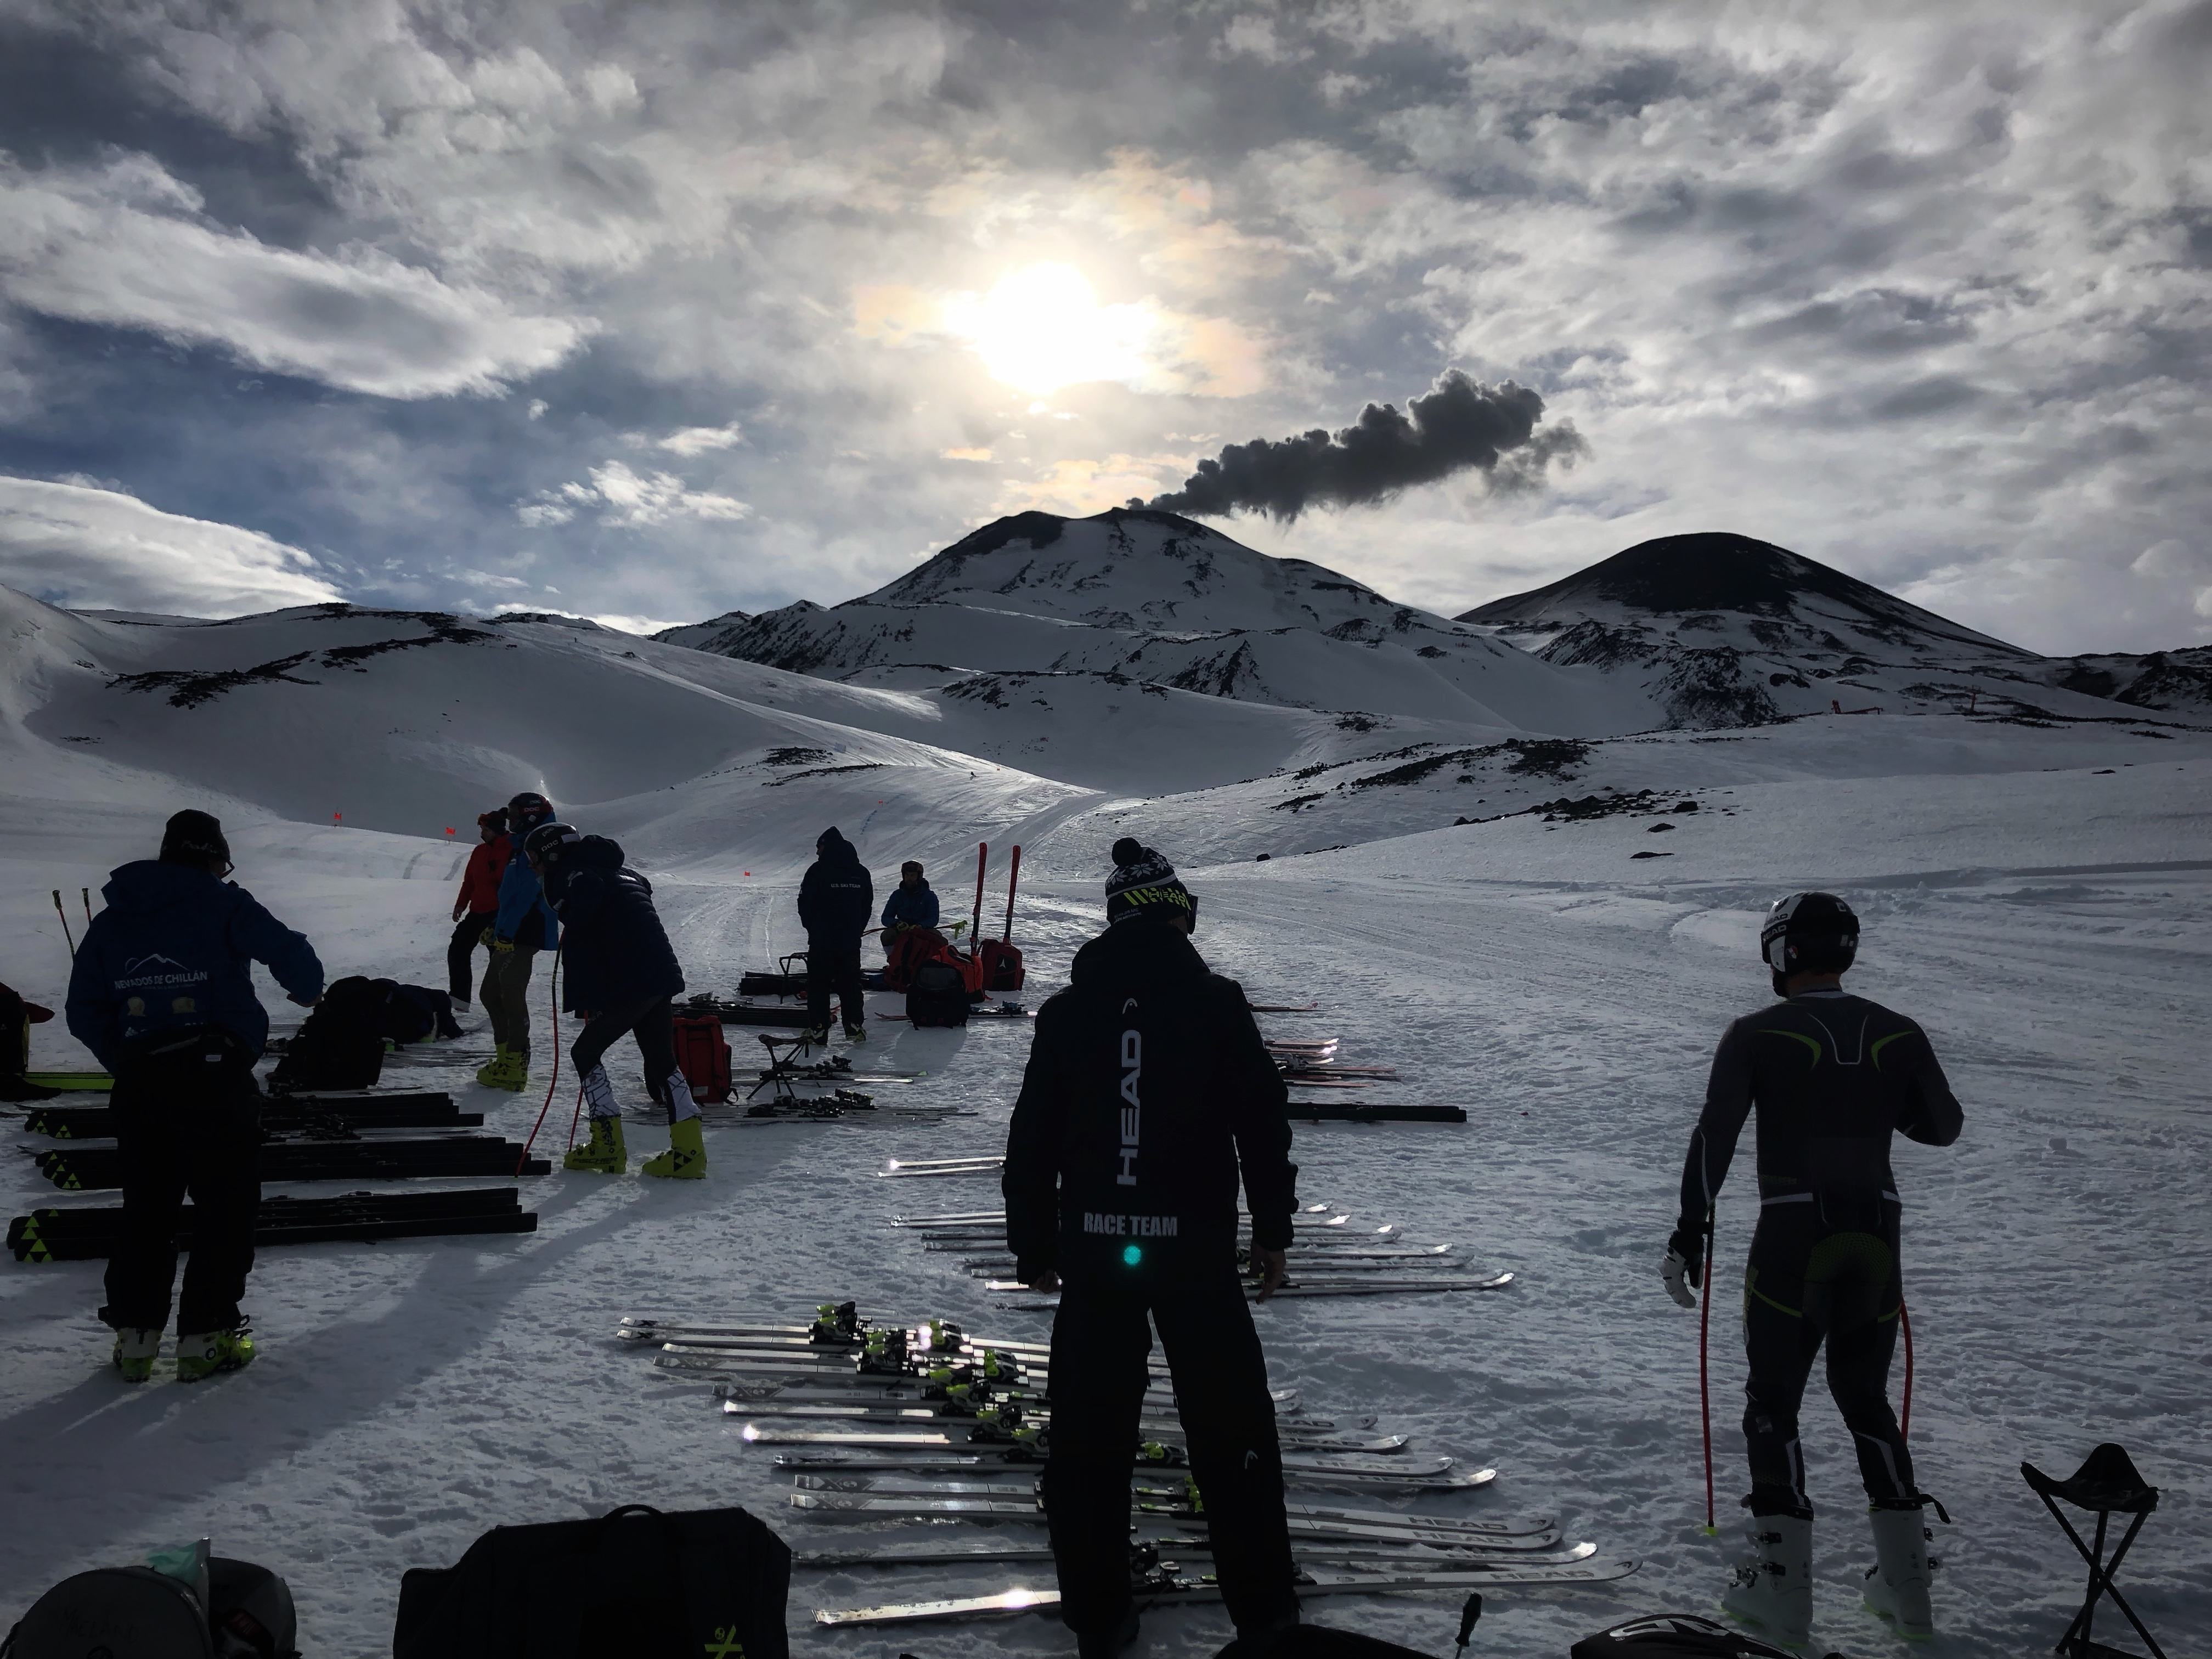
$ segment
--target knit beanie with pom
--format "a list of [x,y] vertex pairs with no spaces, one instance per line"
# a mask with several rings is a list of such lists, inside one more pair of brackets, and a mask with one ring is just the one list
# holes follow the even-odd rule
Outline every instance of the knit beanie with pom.
[[1110,851],[1116,867],[1105,885],[1109,925],[1146,914],[1183,915],[1194,927],[1197,908],[1195,900],[1176,877],[1173,866],[1164,856],[1129,836],[1118,839]]

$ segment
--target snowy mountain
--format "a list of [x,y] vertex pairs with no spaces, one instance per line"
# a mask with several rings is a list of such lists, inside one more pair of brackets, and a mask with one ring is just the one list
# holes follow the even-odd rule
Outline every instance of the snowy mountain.
[[651,636],[654,641],[721,654],[731,654],[724,648],[742,625],[750,621],[750,613],[732,610],[702,623],[680,625],[660,630]]
[[1715,728],[1758,725],[1791,716],[1877,707],[1894,711],[1995,708],[2030,718],[2046,714],[2088,718],[2122,686],[2142,693],[2119,700],[2158,708],[2204,708],[2209,675],[2187,661],[2150,670],[2137,658],[2108,669],[2094,659],[2053,660],[1967,629],[1803,556],[1737,534],[1708,533],[1664,538],[1641,544],[1541,588],[1492,601],[1461,615],[1459,622],[1486,627],[1571,674],[1637,691],[1662,707],[1668,727]]
[[1218,697],[1298,708],[1420,717],[1496,728],[1594,734],[1656,725],[1660,710],[1638,692],[1562,674],[1483,631],[1390,600],[1353,580],[1307,562],[1272,558],[1198,523],[1165,512],[1116,509],[1083,520],[1030,512],[988,525],[882,589],[830,609],[804,602],[757,616],[726,632],[714,650],[751,661],[832,680],[933,691],[978,673],[1108,675]]

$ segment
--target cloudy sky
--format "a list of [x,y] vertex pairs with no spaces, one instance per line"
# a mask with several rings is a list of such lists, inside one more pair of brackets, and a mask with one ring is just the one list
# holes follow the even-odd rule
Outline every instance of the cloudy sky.
[[1406,405],[1449,373],[1541,399],[1530,445],[1375,502],[1213,520],[1253,546],[1336,565],[1404,599],[1455,611],[1668,532],[1725,527],[1781,543],[2049,652],[2160,648],[2212,639],[2212,3],[1650,3],[1649,0],[1341,0],[1341,3],[757,3],[656,0],[0,0],[0,580],[62,603],[222,614],[321,598],[483,611],[507,605],[655,623],[864,592],[994,515],[1034,507],[1078,514],[1172,490],[1224,446],[1352,425],[1370,400]]

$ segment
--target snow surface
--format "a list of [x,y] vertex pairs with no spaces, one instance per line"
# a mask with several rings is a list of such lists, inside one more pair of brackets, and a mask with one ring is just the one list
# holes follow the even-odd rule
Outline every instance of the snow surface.
[[[1301,1190],[1521,1276],[1509,1293],[1464,1298],[1280,1303],[1259,1312],[1274,1378],[1323,1414],[1370,1412],[1500,1477],[1491,1491],[1417,1500],[1443,1513],[1556,1513],[1571,1535],[1645,1563],[1623,1584],[1492,1595],[1473,1653],[1545,1656],[1627,1613],[1710,1609],[1736,1544],[1702,1535],[1694,1318],[1665,1299],[1656,1271],[1709,1054],[1728,1018],[1765,1000],[1756,918],[1778,893],[1817,884],[1847,894],[1869,928],[1854,987],[1923,1021],[1968,1111],[1958,1146],[1898,1146],[1918,1368],[1912,1425],[1924,1484],[1949,1507],[1935,1655],[2008,1656],[2047,1649],[2079,1597],[2080,1565],[2016,1474],[2022,1457],[2067,1474],[2099,1439],[2121,1439],[2165,1495],[2121,1576],[2134,1606],[2177,1655],[2212,1636],[2205,1484],[2210,1476],[2206,989],[2212,985],[2212,726],[2105,707],[2096,721],[1887,714],[1531,749],[1543,726],[1411,713],[1360,730],[1312,709],[1152,694],[1093,677],[1002,684],[1002,705],[847,684],[552,622],[459,625],[491,638],[453,642],[426,618],[310,610],[212,627],[77,617],[0,592],[0,980],[58,1005],[68,957],[52,903],[150,850],[170,810],[207,805],[231,827],[241,883],[315,939],[328,967],[438,983],[460,847],[441,834],[520,787],[544,787],[577,822],[617,835],[653,879],[694,988],[720,990],[800,942],[791,894],[819,828],[840,823],[885,883],[902,856],[925,857],[951,912],[966,913],[975,842],[989,839],[994,919],[1011,842],[1025,848],[1017,931],[1040,1000],[1100,922],[1103,845],[1137,832],[1175,857],[1201,902],[1200,949],[1264,1000],[1323,1004],[1265,1024],[1403,1072],[1369,1097],[1463,1103],[1469,1125],[1300,1127]],[[198,1533],[290,1578],[310,1656],[384,1653],[404,1568],[448,1563],[488,1526],[595,1513],[624,1502],[751,1506],[796,1545],[985,1534],[803,1521],[699,1384],[669,1383],[608,1334],[623,1314],[803,1316],[824,1297],[1023,1338],[1047,1330],[886,1224],[892,1212],[988,1205],[990,1182],[879,1181],[883,1158],[997,1151],[1027,1046],[1020,1023],[921,1032],[879,1021],[862,1063],[928,1072],[879,1102],[963,1111],[939,1124],[710,1127],[711,1180],[694,1187],[556,1175],[524,1183],[536,1235],[270,1250],[249,1292],[264,1358],[234,1378],[126,1390],[107,1370],[94,1265],[0,1266],[11,1340],[0,1352],[0,1480],[21,1524],[0,1564],[0,1616],[64,1575]],[[992,1588],[991,1574],[801,1574],[791,1600],[794,1646],[809,1656],[1067,1651],[1058,1626],[1032,1619],[957,1633],[817,1633],[811,1608]],[[1804,1419],[1820,1535],[1820,1642],[1858,1656],[1895,1650],[1850,1588],[1867,1556],[1846,1437],[1815,1382]],[[416,1051],[388,1079],[451,1089],[495,1131],[525,1138],[544,1098],[477,1090],[461,1054]],[[1449,1645],[1449,1597],[1316,1603],[1314,1614],[1441,1653]],[[1742,1487],[1732,1321],[1714,1320],[1716,1439],[1723,1506]],[[292,667],[183,708],[115,675],[252,669],[304,653]],[[1151,1616],[1147,1653],[1210,1653],[1229,1633],[1218,1608]],[[1755,1216],[1747,1149],[1721,1206],[1722,1270],[1732,1278]],[[1648,790],[1654,807],[1547,823],[1528,805]],[[22,1158],[5,1176],[10,1212],[59,1201]],[[85,1064],[57,1024],[34,1029],[38,1064]],[[561,1088],[539,1142],[564,1143],[573,1095]],[[1455,757],[1407,781],[1354,783],[1443,753]],[[1065,701],[1012,724],[1021,692]]]

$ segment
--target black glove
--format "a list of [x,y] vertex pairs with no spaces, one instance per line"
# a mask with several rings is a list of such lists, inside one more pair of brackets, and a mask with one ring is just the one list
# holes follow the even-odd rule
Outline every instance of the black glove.
[[1670,1236],[1662,1267],[1662,1279],[1670,1296],[1681,1306],[1693,1306],[1696,1301],[1690,1290],[1700,1285],[1703,1264],[1704,1236],[1701,1230],[1679,1226]]

